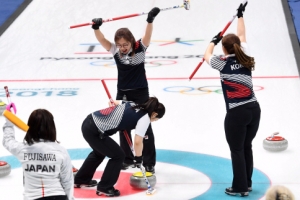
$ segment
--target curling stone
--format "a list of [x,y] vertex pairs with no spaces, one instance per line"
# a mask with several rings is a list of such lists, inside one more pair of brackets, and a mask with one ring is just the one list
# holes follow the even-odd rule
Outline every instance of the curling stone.
[[[144,178],[142,172],[137,172],[133,174],[132,174],[130,178],[130,184],[133,188],[138,189],[148,189],[148,187]],[[154,187],[156,183],[156,176],[154,175],[150,172],[146,172],[146,176],[148,180],[151,187]]]
[[0,114],[2,115],[3,112],[6,108],[6,104],[3,102],[2,101],[0,98]]
[[0,177],[3,177],[8,175],[8,173],[9,175],[11,171],[11,167],[7,162],[3,161],[0,161]]
[[265,150],[276,152],[286,150],[288,146],[288,141],[284,138],[280,136],[274,136],[280,134],[277,132],[273,134],[272,135],[272,136],[266,138],[263,142],[263,146]]

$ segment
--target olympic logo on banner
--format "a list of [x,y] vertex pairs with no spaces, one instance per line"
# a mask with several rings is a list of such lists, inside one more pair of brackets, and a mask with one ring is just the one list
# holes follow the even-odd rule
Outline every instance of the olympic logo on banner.
[[[221,86],[202,86],[198,87],[184,86],[170,86],[172,87],[168,87],[164,88],[164,91],[168,92],[172,92],[177,93],[188,95],[205,95],[213,93],[219,94],[223,94]],[[264,89],[264,87],[260,86],[253,86],[253,90],[255,91],[259,91]]]
[[[177,61],[173,60],[152,60],[154,61],[149,61],[145,62],[145,67],[157,67],[161,66],[172,65],[177,64]],[[111,68],[116,68],[116,64],[115,61],[93,61],[95,62],[91,62],[90,65],[97,66],[101,66]]]

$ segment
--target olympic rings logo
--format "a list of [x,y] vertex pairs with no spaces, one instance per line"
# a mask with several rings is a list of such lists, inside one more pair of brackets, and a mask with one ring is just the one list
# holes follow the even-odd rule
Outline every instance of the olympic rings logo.
[[[164,91],[167,92],[171,92],[183,94],[188,95],[205,95],[213,93],[219,94],[223,94],[222,87],[220,86],[203,86],[195,88],[196,87],[184,86],[170,86],[172,87],[168,87],[164,88]],[[264,89],[264,87],[260,86],[253,86],[253,90],[255,91],[259,91]]]
[[[156,67],[168,65],[172,65],[177,64],[177,61],[173,60],[152,60],[154,61],[145,62],[145,67]],[[102,66],[110,68],[115,68],[116,66],[116,65],[115,61],[93,61],[95,62],[91,62],[90,65],[97,66]]]

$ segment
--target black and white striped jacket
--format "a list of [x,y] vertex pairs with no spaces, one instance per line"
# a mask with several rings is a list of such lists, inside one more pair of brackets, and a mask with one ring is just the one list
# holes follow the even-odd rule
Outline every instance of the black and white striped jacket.
[[[235,54],[231,54],[226,56],[227,57],[212,56],[209,61],[211,67],[219,71],[220,71],[220,75],[222,88],[227,110],[231,109],[244,104],[251,102],[257,101],[253,90],[252,75],[251,71],[240,64],[238,62],[236,59]],[[242,48],[247,55],[249,55],[249,51],[246,43],[241,43]]]
[[119,50],[113,42],[111,46],[110,52],[112,53],[116,63],[118,71],[118,86],[117,84],[118,89],[122,90],[126,90],[142,88],[146,88],[148,87],[148,83],[146,78],[145,63],[145,55],[147,47],[143,44],[141,39],[137,41],[134,48],[133,46],[133,50],[135,54],[132,57],[128,55],[120,55],[120,54]]
[[139,135],[143,138],[150,124],[150,118],[146,111],[139,109],[134,109],[135,104],[132,102],[124,102],[123,100],[122,104],[93,112],[92,114],[93,120],[99,130],[103,133],[110,135],[114,134],[120,130],[131,130],[135,129],[135,134]]

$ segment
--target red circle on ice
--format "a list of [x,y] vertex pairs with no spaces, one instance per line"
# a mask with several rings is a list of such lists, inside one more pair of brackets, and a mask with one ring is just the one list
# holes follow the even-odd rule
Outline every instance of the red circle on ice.
[[[141,192],[146,192],[146,190],[136,189],[130,186],[130,178],[132,174],[132,173],[121,172],[118,180],[115,186],[114,187],[120,191],[120,196],[123,196],[135,194]],[[108,198],[104,195],[99,196],[96,194],[97,186],[93,187],[74,188],[74,197],[77,198]],[[97,180],[97,182],[100,180],[102,175],[103,171],[97,171],[94,175],[93,179]]]

